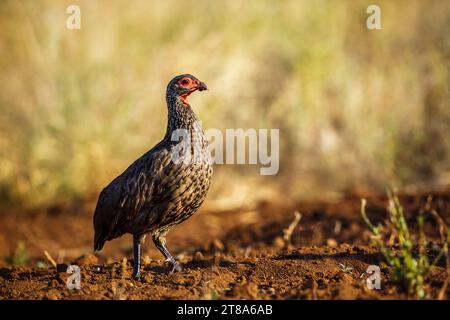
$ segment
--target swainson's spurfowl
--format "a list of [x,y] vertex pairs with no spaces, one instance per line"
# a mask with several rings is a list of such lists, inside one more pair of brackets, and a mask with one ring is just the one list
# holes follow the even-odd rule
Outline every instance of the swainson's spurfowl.
[[180,271],[181,267],[166,248],[166,235],[170,228],[187,219],[194,214],[203,202],[209,188],[213,170],[206,137],[202,129],[198,118],[192,109],[188,101],[188,96],[197,90],[202,91],[207,89],[206,85],[190,74],[183,74],[172,79],[167,86],[166,98],[168,109],[168,122],[166,134],[160,142],[134,162],[121,174],[102,190],[99,196],[93,219],[95,232],[93,248],[97,251],[102,249],[106,241],[114,239],[128,233],[133,235],[134,255],[133,278],[140,278],[140,250],[146,236],[151,235],[155,245],[173,267],[172,271]]

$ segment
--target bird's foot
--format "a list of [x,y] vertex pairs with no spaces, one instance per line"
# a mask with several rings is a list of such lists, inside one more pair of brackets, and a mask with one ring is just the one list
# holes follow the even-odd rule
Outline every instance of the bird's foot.
[[141,272],[134,273],[136,272],[133,272],[132,277],[132,279],[136,281],[140,281],[142,278],[141,274],[139,273]]
[[173,267],[171,271],[172,273],[176,272],[180,272],[182,271],[182,267],[181,266],[178,262],[174,261],[171,261]]

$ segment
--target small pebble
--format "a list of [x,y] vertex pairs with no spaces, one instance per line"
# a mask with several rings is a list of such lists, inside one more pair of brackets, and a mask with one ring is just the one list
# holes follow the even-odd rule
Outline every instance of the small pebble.
[[151,264],[152,260],[149,256],[144,256],[142,259],[142,263],[143,265],[147,265]]
[[213,241],[213,245],[215,249],[219,251],[223,251],[224,250],[224,246],[222,242],[218,239],[216,239]]
[[257,298],[259,290],[258,287],[258,285],[253,282],[249,282],[247,286],[246,287],[247,292],[252,299],[253,299]]
[[285,247],[285,241],[281,238],[283,237],[278,236],[274,239],[273,244],[276,248],[277,248],[281,249]]
[[202,253],[198,251],[196,252],[195,253],[193,257],[193,261],[196,262],[200,262],[204,260],[204,257]]
[[143,280],[144,283],[152,283],[153,281],[153,277],[152,275],[147,273],[144,277]]
[[337,246],[337,241],[335,239],[329,238],[329,240],[328,238],[326,242],[327,246],[328,246],[333,248]]

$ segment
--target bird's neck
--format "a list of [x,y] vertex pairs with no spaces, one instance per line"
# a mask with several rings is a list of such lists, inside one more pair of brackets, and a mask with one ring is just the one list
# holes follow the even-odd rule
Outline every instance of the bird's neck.
[[175,130],[183,129],[187,130],[191,133],[202,129],[198,118],[190,106],[183,103],[179,97],[167,96],[168,114],[168,122],[167,126],[166,137],[170,138],[172,134]]

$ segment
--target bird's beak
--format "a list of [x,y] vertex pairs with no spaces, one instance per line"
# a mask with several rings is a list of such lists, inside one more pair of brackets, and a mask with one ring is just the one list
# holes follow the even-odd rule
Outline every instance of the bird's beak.
[[200,82],[198,86],[198,90],[201,91],[208,90],[207,86],[204,82]]

